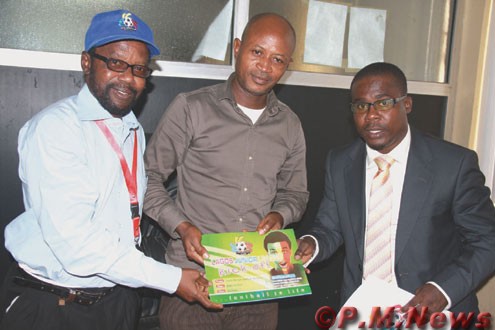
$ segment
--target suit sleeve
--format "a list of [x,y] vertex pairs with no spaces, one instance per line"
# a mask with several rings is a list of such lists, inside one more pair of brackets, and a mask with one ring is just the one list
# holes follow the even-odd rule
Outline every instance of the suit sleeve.
[[339,216],[338,215],[338,209],[336,199],[336,195],[333,176],[334,172],[332,168],[332,151],[330,151],[327,157],[325,170],[326,169],[325,177],[324,192],[314,224],[310,229],[308,234],[312,235],[317,239],[319,247],[319,252],[315,259],[316,262],[325,260],[332,256],[335,251],[342,245],[343,241]]
[[454,188],[452,207],[452,216],[458,232],[461,238],[461,245],[460,254],[438,273],[432,280],[442,287],[451,299],[453,307],[469,294],[475,291],[495,270],[495,213],[493,204],[490,198],[490,190],[484,185],[485,179],[479,168],[476,153],[468,151],[460,164]]

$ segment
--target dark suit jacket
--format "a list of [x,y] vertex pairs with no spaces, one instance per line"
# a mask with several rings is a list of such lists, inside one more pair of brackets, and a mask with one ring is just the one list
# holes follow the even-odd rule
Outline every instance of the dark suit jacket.
[[[411,128],[411,142],[402,195],[396,236],[395,271],[398,286],[412,293],[427,281],[434,281],[448,294],[452,301],[451,311],[476,311],[478,305],[475,290],[495,269],[495,213],[489,190],[484,184],[484,177],[479,168],[476,152],[426,135]],[[332,255],[341,244],[345,245],[345,258],[341,299],[344,303],[362,282],[365,223],[365,170],[366,152],[365,143],[360,139],[350,145],[340,149],[330,151],[327,158],[324,195],[314,225],[309,233],[318,239],[320,251],[315,261],[324,260]]]

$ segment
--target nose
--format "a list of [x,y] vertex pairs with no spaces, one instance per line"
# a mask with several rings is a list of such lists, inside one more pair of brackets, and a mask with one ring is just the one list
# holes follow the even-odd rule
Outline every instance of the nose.
[[375,119],[379,117],[380,113],[379,111],[375,109],[374,105],[371,104],[368,110],[365,114],[367,120],[371,120]]
[[119,73],[119,77],[118,75],[119,80],[123,81],[127,81],[128,82],[134,80],[135,77],[132,72],[132,68],[130,66],[124,71]]
[[272,64],[270,58],[266,57],[260,57],[257,63],[257,68],[262,71],[265,72],[270,72],[272,68]]

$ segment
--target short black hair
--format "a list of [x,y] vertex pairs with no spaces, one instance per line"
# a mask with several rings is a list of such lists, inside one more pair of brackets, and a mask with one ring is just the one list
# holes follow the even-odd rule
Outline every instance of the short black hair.
[[401,69],[397,66],[393,64],[385,62],[377,62],[368,65],[363,68],[357,72],[353,79],[351,83],[350,89],[352,90],[354,83],[364,78],[372,76],[378,76],[387,75],[392,76],[395,80],[400,90],[403,95],[407,94],[407,80],[405,75]]
[[290,249],[291,247],[291,242],[289,238],[285,233],[278,231],[271,231],[264,239],[264,249],[268,251],[267,245],[271,243],[281,242],[284,241],[288,243]]

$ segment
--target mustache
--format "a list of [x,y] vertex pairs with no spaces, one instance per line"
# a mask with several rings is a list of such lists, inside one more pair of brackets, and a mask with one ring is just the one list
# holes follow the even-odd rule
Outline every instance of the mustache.
[[128,93],[132,94],[134,96],[138,95],[137,94],[137,90],[131,86],[129,85],[113,83],[107,86],[107,91],[113,88],[114,89]]
[[262,79],[268,80],[271,80],[270,74],[262,71],[258,71],[260,72],[256,72],[252,75],[254,76]]
[[364,130],[384,130],[387,128],[380,125],[372,124],[368,124],[364,126]]

